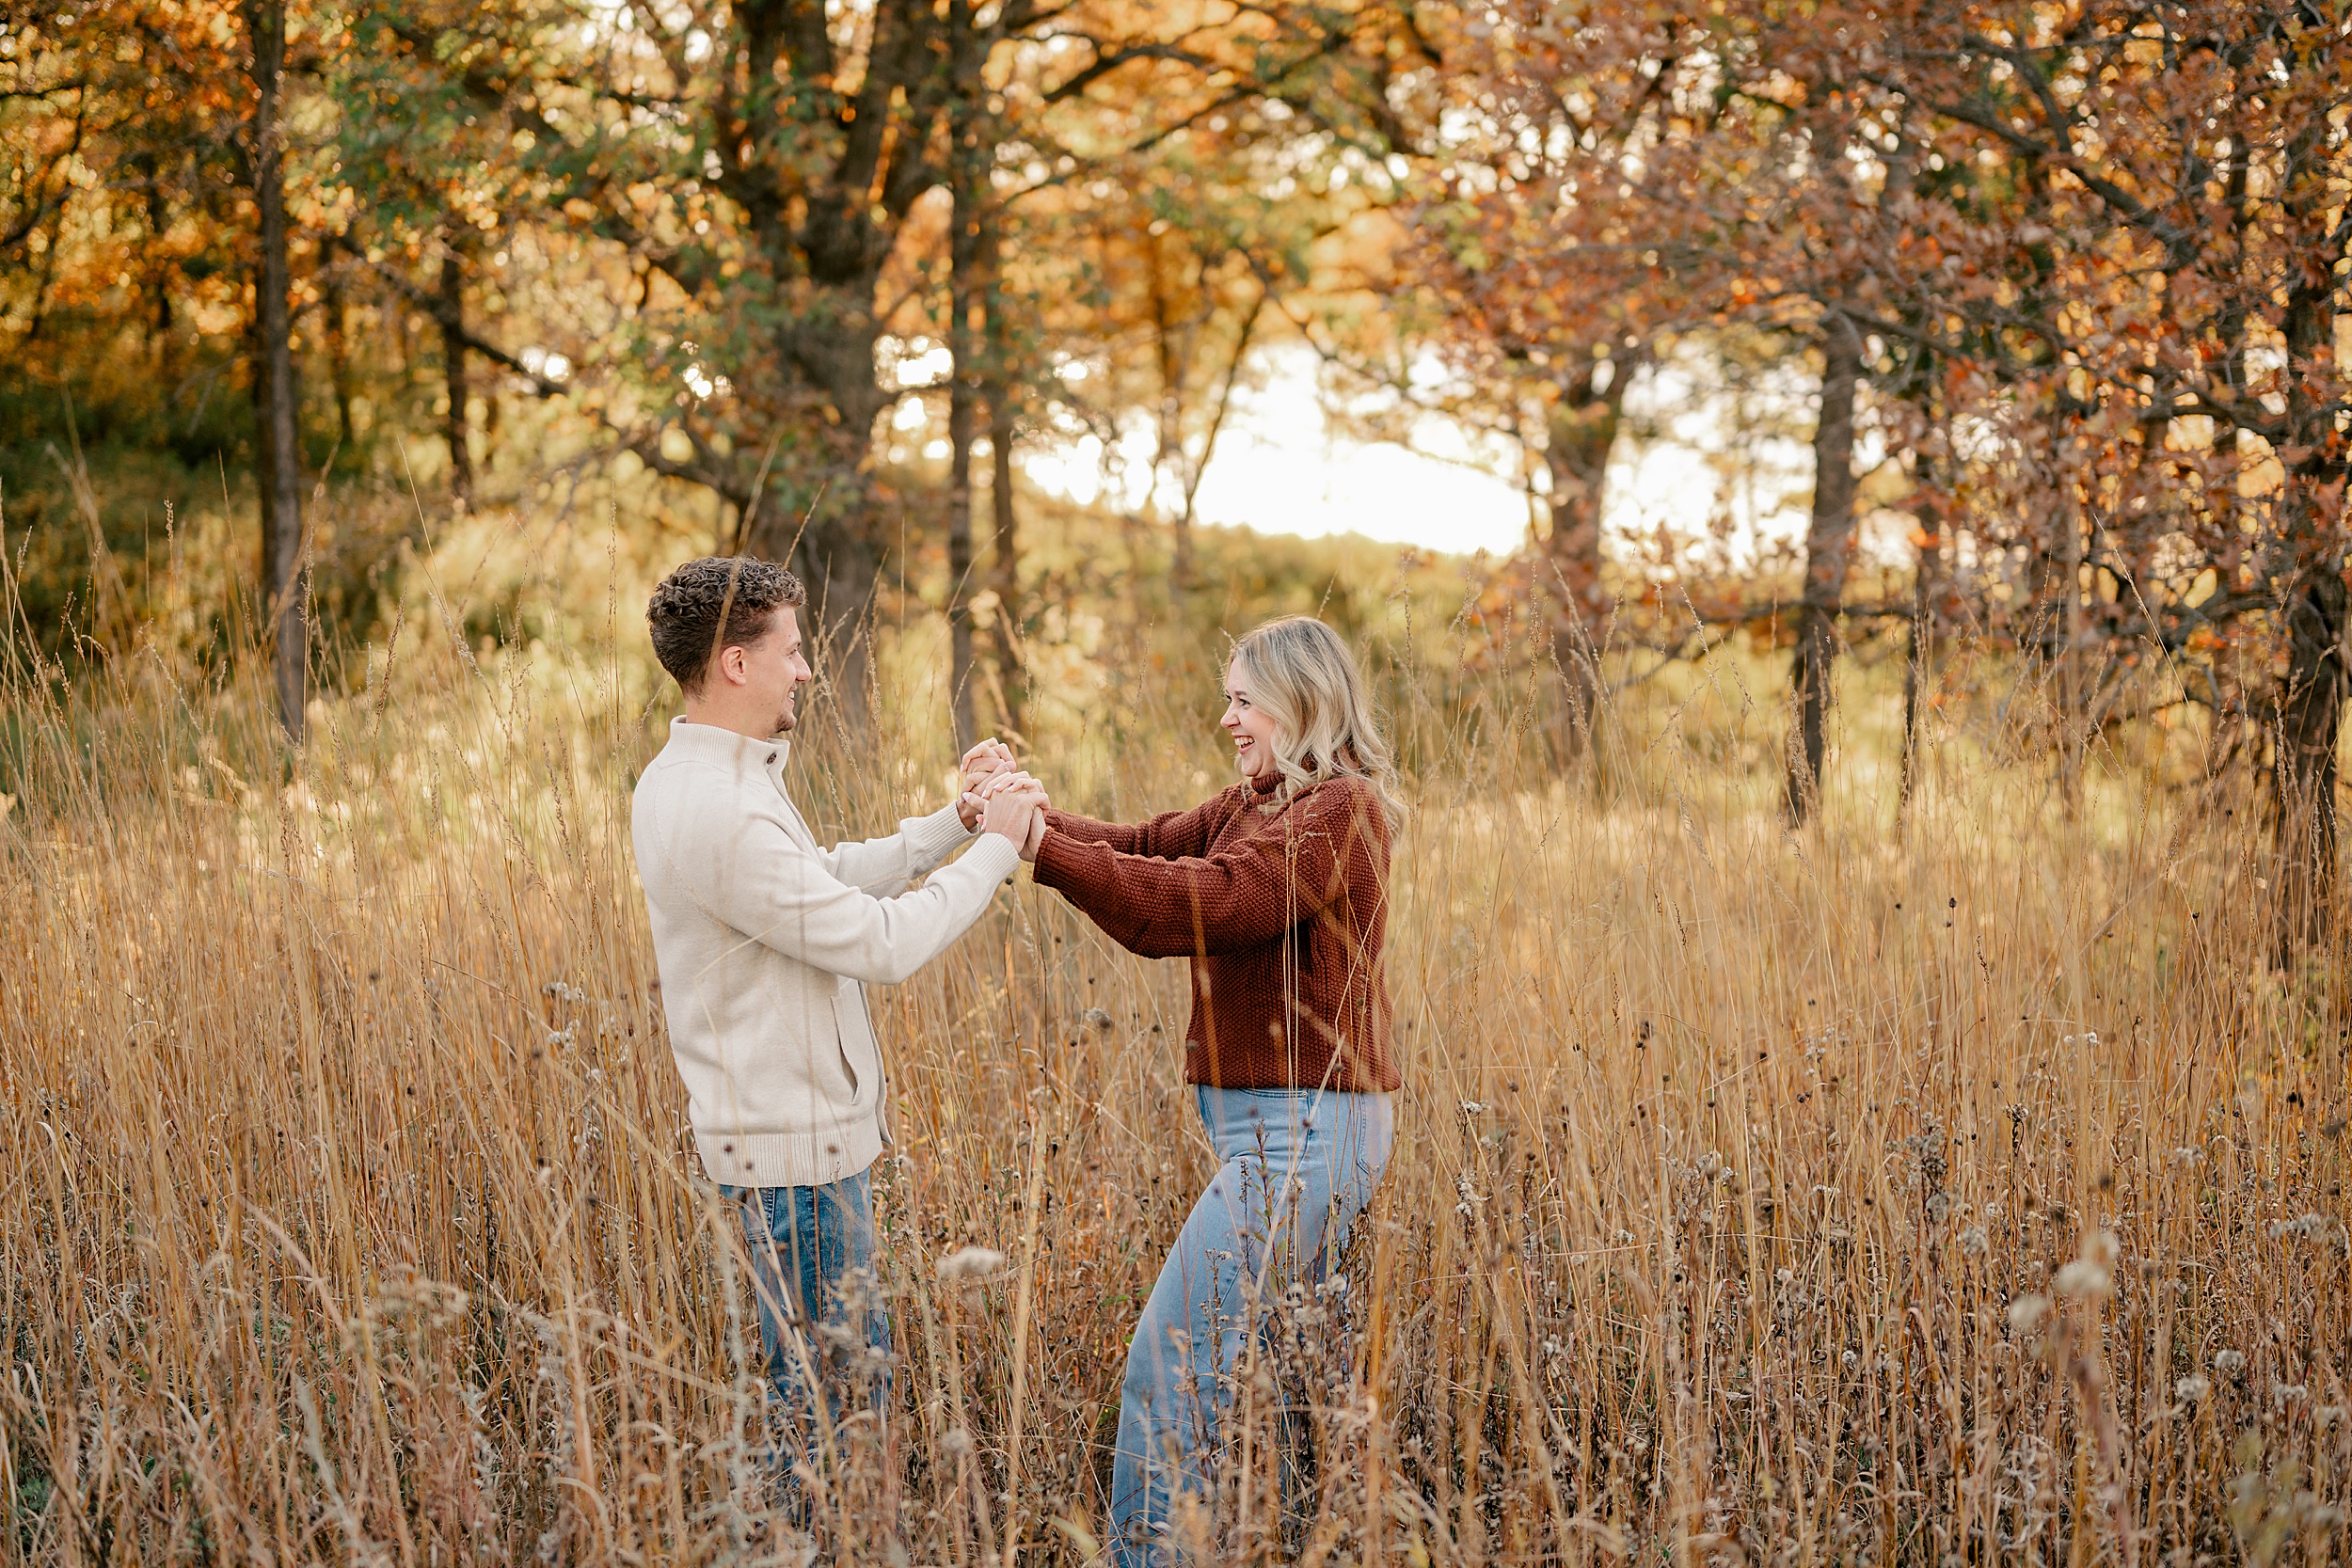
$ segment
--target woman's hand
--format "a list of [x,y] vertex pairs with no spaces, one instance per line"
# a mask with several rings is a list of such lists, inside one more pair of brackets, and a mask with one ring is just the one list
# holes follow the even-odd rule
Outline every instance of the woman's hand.
[[1008,789],[1035,791],[1041,794],[1045,793],[1045,786],[1026,771],[1014,769],[995,773],[983,780],[974,792],[983,800]]
[[1028,842],[1047,802],[1046,793],[1031,780],[1026,786],[1008,786],[993,789],[987,794],[981,821],[981,832],[1000,833],[1019,848]]
[[1034,864],[1037,855],[1048,830],[1046,810],[1041,809],[1034,814],[1027,836],[1022,847],[1021,857],[1024,861]]
[[985,801],[984,784],[993,778],[1000,778],[1016,770],[1016,763],[1012,752],[1000,741],[992,736],[978,742],[964,753],[959,765],[963,789],[956,804],[959,816],[967,831],[977,830],[982,818]]

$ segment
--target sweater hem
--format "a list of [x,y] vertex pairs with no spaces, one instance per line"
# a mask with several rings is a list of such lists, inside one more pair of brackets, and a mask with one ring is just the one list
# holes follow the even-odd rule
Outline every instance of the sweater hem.
[[1320,1072],[1289,1074],[1277,1070],[1265,1072],[1229,1069],[1213,1078],[1205,1071],[1186,1070],[1183,1079],[1186,1086],[1254,1090],[1279,1089],[1311,1092],[1322,1090],[1348,1093],[1396,1093],[1403,1087],[1401,1070],[1393,1083],[1382,1083],[1376,1075],[1360,1082],[1341,1075],[1327,1077]]
[[696,1149],[709,1180],[723,1185],[744,1187],[792,1187],[827,1185],[850,1179],[871,1166],[885,1148],[878,1116],[859,1125],[837,1128],[821,1132],[742,1134],[695,1129]]

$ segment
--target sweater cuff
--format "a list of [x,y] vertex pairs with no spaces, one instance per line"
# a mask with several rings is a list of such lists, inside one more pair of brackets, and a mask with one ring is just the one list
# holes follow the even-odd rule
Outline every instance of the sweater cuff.
[[1073,895],[1089,881],[1084,864],[1089,851],[1098,847],[1090,843],[1057,830],[1050,825],[1040,844],[1032,869],[1033,880],[1038,884]]
[[1001,833],[984,832],[977,835],[978,841],[957,863],[959,868],[971,867],[986,872],[993,882],[1000,882],[1011,879],[1021,863],[1019,847]]
[[952,802],[942,810],[925,816],[902,820],[901,830],[918,875],[932,869],[946,861],[952,852],[975,836],[974,831],[965,828]]

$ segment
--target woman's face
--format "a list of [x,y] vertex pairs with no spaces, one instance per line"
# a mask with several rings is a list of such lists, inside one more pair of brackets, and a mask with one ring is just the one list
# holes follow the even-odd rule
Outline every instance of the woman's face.
[[1275,724],[1271,717],[1253,703],[1248,688],[1248,675],[1237,660],[1229,669],[1226,680],[1227,707],[1220,722],[1233,741],[1237,770],[1244,779],[1254,779],[1276,770],[1274,754]]

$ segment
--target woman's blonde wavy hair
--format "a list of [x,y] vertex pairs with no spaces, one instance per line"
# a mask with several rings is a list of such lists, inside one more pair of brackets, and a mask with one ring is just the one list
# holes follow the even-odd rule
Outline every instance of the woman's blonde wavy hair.
[[1232,659],[1248,680],[1249,701],[1271,716],[1277,729],[1273,753],[1285,794],[1344,775],[1370,783],[1391,825],[1401,821],[1404,812],[1392,753],[1370,700],[1367,683],[1347,643],[1328,626],[1311,616],[1289,616],[1264,624],[1236,641]]

